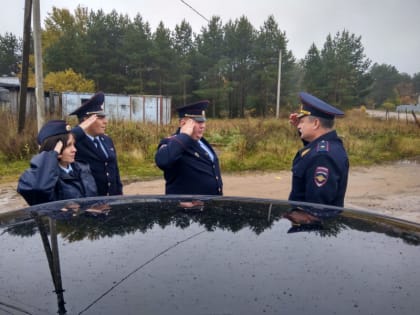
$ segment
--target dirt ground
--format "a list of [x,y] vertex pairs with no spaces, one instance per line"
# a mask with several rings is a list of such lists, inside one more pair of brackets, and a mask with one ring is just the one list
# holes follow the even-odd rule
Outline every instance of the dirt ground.
[[[420,161],[401,161],[390,164],[370,167],[354,167],[350,169],[349,182],[345,202],[345,207],[350,208],[367,210],[415,222],[420,223]],[[223,174],[224,196],[233,196],[256,197],[278,199],[287,199],[290,190],[291,176],[290,171],[279,171],[281,172],[259,173],[255,172],[238,174]],[[0,184],[0,212],[4,212],[25,207],[26,203],[16,192],[16,183]],[[164,194],[164,179],[134,182],[124,186],[124,195],[149,194]]]

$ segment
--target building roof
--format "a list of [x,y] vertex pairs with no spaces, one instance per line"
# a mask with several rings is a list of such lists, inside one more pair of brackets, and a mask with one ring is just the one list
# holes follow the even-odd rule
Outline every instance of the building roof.
[[0,78],[0,86],[3,87],[20,87],[20,81],[18,77],[14,77],[2,76]]

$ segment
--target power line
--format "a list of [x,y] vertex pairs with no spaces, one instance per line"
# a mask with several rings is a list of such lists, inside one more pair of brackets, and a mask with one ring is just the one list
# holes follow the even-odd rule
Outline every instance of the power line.
[[183,0],[179,0],[186,5],[196,13],[208,22],[210,22],[207,18],[195,9],[190,5],[184,1]]

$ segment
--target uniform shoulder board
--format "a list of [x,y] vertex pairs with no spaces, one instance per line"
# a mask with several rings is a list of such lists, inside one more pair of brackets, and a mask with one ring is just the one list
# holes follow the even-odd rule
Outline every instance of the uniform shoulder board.
[[320,141],[317,145],[317,152],[329,152],[329,142],[325,140]]

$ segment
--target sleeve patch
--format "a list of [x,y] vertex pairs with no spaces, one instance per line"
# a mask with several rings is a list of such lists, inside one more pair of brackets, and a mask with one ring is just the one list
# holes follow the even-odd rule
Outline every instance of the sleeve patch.
[[321,187],[325,185],[327,183],[329,174],[329,169],[325,167],[318,167],[315,169],[314,176],[314,181],[317,187]]

